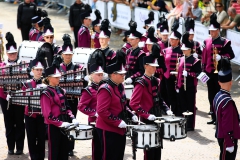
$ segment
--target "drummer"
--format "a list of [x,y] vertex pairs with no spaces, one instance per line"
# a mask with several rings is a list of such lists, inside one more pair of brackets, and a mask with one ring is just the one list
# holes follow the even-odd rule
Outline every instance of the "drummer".
[[[62,49],[62,57],[63,61],[60,65],[60,71],[64,74],[69,71],[77,71],[79,69],[83,69],[83,66],[81,66],[77,64],[73,64],[72,60],[73,54],[73,47],[71,43],[70,35],[66,34],[64,34],[62,40],[63,38],[64,43],[61,49]],[[76,98],[72,97],[67,100],[69,105],[71,108],[72,114],[76,117],[77,114],[78,98]],[[73,140],[74,141],[69,141],[69,156],[73,156],[74,155],[73,151],[74,149],[75,141]]]
[[[123,160],[126,142],[126,136],[127,118],[129,117],[124,116],[127,114],[126,103],[126,98],[123,84],[122,84],[124,80],[124,76],[126,72],[123,66],[123,62],[125,61],[125,57],[121,56],[121,60],[119,57],[116,63],[107,66],[107,71],[109,78],[107,81],[100,85],[97,95],[97,113],[98,115],[96,123],[96,129],[98,133],[100,139],[103,158],[101,159],[108,160]],[[137,117],[131,113],[132,121],[137,121]],[[119,53],[122,51],[116,51],[120,58],[120,54],[124,56],[124,53]]]
[[41,20],[37,22],[36,25],[37,31],[38,29],[38,34],[37,34],[35,42],[36,41],[44,41],[43,38],[44,27],[43,24],[43,20]]
[[[95,64],[90,64],[89,70],[91,84],[82,90],[82,94],[78,106],[79,111],[80,111],[85,114],[88,115],[88,123],[90,124],[96,122],[96,120],[98,116],[96,108],[97,104],[97,93],[99,86],[100,81],[103,80],[103,73],[104,73],[101,65],[102,65],[100,61],[102,59],[97,59]],[[100,140],[96,131],[93,135],[92,146],[92,160],[98,160],[102,159],[102,155],[101,148]]]
[[[15,147],[16,145],[16,150],[15,155],[19,155],[23,154],[24,143],[25,135],[24,113],[24,106],[20,106],[12,104],[9,104],[9,107],[8,105],[8,101],[10,97],[9,95],[7,96],[3,89],[4,88],[0,88],[0,102],[3,115],[6,133],[7,144],[8,148],[8,154],[13,156]],[[0,67],[4,67],[15,64],[20,62],[18,59],[17,44],[15,43],[13,35],[9,32],[7,32],[6,35],[6,39],[8,42],[6,45],[6,51],[8,59],[3,63],[0,63]],[[3,75],[5,71],[3,69],[2,73]]]
[[190,36],[189,32],[185,32],[182,38],[182,45],[181,49],[183,52],[184,56],[180,58],[178,67],[178,71],[176,85],[176,91],[179,98],[178,99],[179,104],[178,111],[178,115],[180,115],[184,112],[188,111],[193,113],[193,115],[189,116],[187,123],[187,130],[190,131],[194,131],[195,126],[196,110],[196,100],[197,84],[198,82],[197,77],[201,72],[201,63],[199,59],[194,57],[192,53],[193,53],[193,47],[194,49],[193,43],[189,42],[189,36]]
[[70,107],[67,102],[65,95],[64,90],[58,86],[61,75],[60,71],[53,65],[45,70],[45,72],[46,78],[42,80],[44,84],[48,85],[46,89],[42,93],[40,97],[40,101],[44,118],[44,122],[48,125],[48,145],[49,149],[48,158],[50,160],[57,160],[62,159],[67,160],[68,158],[68,151],[65,146],[68,146],[68,138],[66,134],[64,134],[64,129],[68,128],[71,124],[78,125],[79,123],[75,118],[70,109]]
[[99,36],[100,32],[100,28],[101,22],[100,24],[101,18],[102,20],[101,14],[99,10],[95,10],[96,20],[92,21],[93,32],[94,32],[91,36],[93,43],[94,41],[94,46],[92,47],[96,48],[100,48]]
[[39,32],[38,28],[37,30],[38,26],[37,25],[36,26],[37,22],[41,20],[41,18],[37,16],[35,16],[31,19],[32,23],[32,27],[29,32],[29,40],[32,41],[36,41],[36,38]]
[[[160,79],[157,78],[153,76],[156,70],[156,67],[159,66],[156,58],[152,56],[152,54],[143,58],[145,71],[144,75],[136,80],[132,96],[130,100],[130,106],[142,120],[144,123],[149,124],[154,124],[154,120],[158,117],[162,116],[161,111],[161,110],[165,111],[168,115],[173,115],[172,111],[170,110],[163,100],[159,97],[159,93]],[[161,159],[161,147],[155,148],[148,151],[144,151],[144,160],[150,160]]]
[[[25,124],[28,142],[28,146],[29,152],[31,159],[33,159],[44,160],[45,156],[45,128],[44,119],[41,113],[32,113],[28,110],[28,106],[26,106],[25,109]],[[32,68],[31,70],[33,74],[33,78],[25,82],[23,82],[23,85],[22,90],[25,91],[26,89],[43,87],[42,82],[42,77],[41,79],[42,73],[44,68],[40,62],[35,59],[31,62]]]

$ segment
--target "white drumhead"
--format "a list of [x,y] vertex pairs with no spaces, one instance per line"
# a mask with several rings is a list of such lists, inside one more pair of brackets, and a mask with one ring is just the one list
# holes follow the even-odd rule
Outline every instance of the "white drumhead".
[[77,48],[73,51],[74,53],[72,60],[73,63],[76,64],[84,65],[84,68],[87,68],[87,65],[90,54],[91,54],[96,50],[92,48]]
[[35,59],[38,49],[44,44],[44,42],[34,41],[23,41],[19,47],[19,59],[28,63],[31,60]]
[[124,85],[125,90],[129,89],[133,89],[135,87],[132,85]]
[[156,126],[152,125],[139,125],[132,127],[137,130],[146,131],[151,130],[149,131],[157,130]]
[[167,122],[177,122],[185,118],[181,117],[169,116],[163,116],[163,119]]
[[88,129],[92,129],[93,127],[89,125],[80,124],[77,128],[77,129],[81,130]]

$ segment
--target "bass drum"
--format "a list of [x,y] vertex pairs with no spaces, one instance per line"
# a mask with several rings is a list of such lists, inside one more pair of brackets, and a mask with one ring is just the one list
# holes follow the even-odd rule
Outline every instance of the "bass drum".
[[35,59],[38,49],[44,44],[44,42],[32,41],[23,41],[19,47],[18,52],[19,59],[22,61],[26,61],[24,62],[29,63],[31,59],[32,60]]
[[95,50],[94,48],[77,48],[73,51],[74,53],[72,60],[73,63],[82,65],[85,67],[83,68],[87,68],[88,60],[90,56]]

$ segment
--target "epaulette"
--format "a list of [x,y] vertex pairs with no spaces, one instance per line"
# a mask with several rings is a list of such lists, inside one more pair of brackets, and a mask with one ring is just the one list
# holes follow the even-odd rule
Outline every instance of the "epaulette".
[[80,34],[81,35],[86,31],[85,27],[81,27]]
[[110,94],[111,96],[112,94],[109,87],[111,87],[107,82],[106,84],[102,84],[99,88],[98,92],[102,89],[106,89]]
[[148,86],[148,84],[144,78],[140,77],[136,78],[134,85],[136,85],[136,83],[138,83],[142,85],[143,86]]
[[91,95],[92,97],[92,94],[89,87],[91,86],[87,86],[87,87],[82,90],[84,90],[88,92],[90,96]]

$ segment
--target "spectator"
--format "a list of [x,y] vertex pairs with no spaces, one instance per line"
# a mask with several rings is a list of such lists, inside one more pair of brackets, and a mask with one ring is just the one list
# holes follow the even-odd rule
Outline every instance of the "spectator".
[[21,3],[18,8],[17,17],[17,26],[18,28],[21,32],[22,36],[22,40],[29,40],[29,32],[32,26],[31,22],[31,18],[35,16],[36,16],[36,14],[37,6],[29,0],[23,0],[25,1]]
[[[136,4],[136,6],[144,8],[147,8],[148,6],[147,2],[149,1],[146,0],[138,0]],[[129,4],[135,3],[134,2],[134,0],[130,1],[133,2]]]
[[215,7],[217,11],[217,15],[216,13],[217,17],[217,22],[221,25],[225,24],[228,20],[228,16],[225,10],[224,11],[224,7],[222,3],[217,3],[216,2]]
[[167,16],[168,21],[171,17],[174,17],[179,18],[181,16],[183,8],[183,1],[181,0],[175,0],[175,4],[174,2],[175,8],[170,12],[171,13],[167,15]]
[[160,13],[163,12],[168,13],[170,10],[169,6],[162,0],[158,0],[156,1],[151,1],[153,2],[148,1],[147,3],[148,5],[148,9],[156,10],[160,12]]
[[190,0],[184,0],[183,5],[182,17],[185,18],[188,16],[186,15],[188,11],[191,6],[191,4]]
[[70,6],[69,19],[69,23],[72,31],[74,32],[75,42],[74,44],[75,48],[78,46],[78,32],[82,24],[80,19],[82,18],[80,16],[83,11],[82,10],[83,6],[84,8],[84,4],[80,1],[82,0],[76,0],[74,4]]
[[238,14],[236,13],[236,9],[232,7],[229,7],[228,10],[228,14],[230,17],[230,18],[226,24],[221,26],[222,29],[231,29],[235,28],[235,30],[239,32],[240,30],[240,14]]
[[191,7],[190,6],[186,15],[187,16],[188,16],[194,19],[195,20],[200,21],[202,16],[202,11],[199,7],[199,5],[198,7],[199,1],[197,0],[193,0],[192,5],[193,3],[193,8]]
[[236,9],[236,13],[239,14],[240,14],[240,0],[237,0],[234,4],[233,2],[235,1],[232,1],[232,7]]
[[205,26],[209,26],[210,22],[210,15],[215,12],[216,12],[215,9],[214,4],[214,0],[210,1],[212,0],[203,0],[203,4],[202,15],[201,21]]

